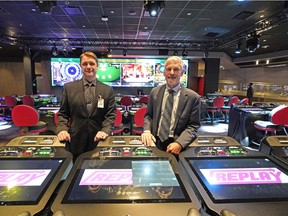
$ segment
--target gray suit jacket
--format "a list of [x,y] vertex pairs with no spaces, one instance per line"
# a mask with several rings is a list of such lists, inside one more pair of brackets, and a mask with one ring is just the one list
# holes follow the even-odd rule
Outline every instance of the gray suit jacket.
[[[93,103],[93,111],[89,116],[87,109],[84,93],[83,79],[77,81],[68,83],[64,85],[62,97],[61,101],[61,105],[58,116],[58,120],[57,135],[60,131],[65,130],[69,132],[71,136],[71,141],[69,149],[72,153],[78,155],[90,149],[91,151],[91,146],[87,148],[88,142],[87,144],[88,133],[90,133],[90,137],[95,136],[98,131],[103,131],[110,135],[112,130],[115,118],[115,109],[116,109],[114,93],[112,87],[105,84],[97,81],[96,86],[96,92],[95,97]],[[104,99],[104,108],[98,108],[98,100],[100,97]],[[96,147],[96,143],[94,147]]]
[[[182,87],[180,91],[180,95],[179,102],[175,119],[174,134],[174,140],[177,142],[185,149],[191,142],[197,138],[197,130],[200,126],[200,116],[201,102],[200,97],[197,93],[190,89]],[[158,131],[160,116],[161,118],[161,111],[162,103],[166,85],[162,85],[156,87],[151,90],[148,103],[147,110],[144,121],[144,130],[150,130],[153,135],[156,136]]]

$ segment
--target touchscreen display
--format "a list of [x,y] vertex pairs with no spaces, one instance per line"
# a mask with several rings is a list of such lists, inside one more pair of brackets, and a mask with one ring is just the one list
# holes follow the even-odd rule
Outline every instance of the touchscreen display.
[[287,170],[265,157],[255,158],[248,158],[245,157],[241,158],[186,158],[192,169],[213,201],[216,202],[247,202],[288,200],[288,179]]
[[32,205],[38,203],[56,174],[58,170],[59,170],[65,159],[61,159],[57,158],[53,159],[30,159],[26,158],[20,159],[4,159],[0,158],[0,195],[1,205]]
[[151,202],[186,202],[190,201],[186,191],[183,186],[178,175],[173,170],[168,159],[162,158],[153,159],[147,158],[124,158],[94,159],[87,159],[82,160],[80,168],[77,171],[62,202],[63,203],[112,203]]

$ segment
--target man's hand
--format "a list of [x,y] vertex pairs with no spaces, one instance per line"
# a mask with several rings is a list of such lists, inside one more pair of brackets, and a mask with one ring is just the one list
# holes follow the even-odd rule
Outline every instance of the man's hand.
[[175,155],[179,155],[182,149],[182,147],[179,143],[175,142],[171,143],[167,146],[167,148],[166,152],[171,153]]
[[141,139],[142,143],[146,146],[155,146],[156,139],[155,138],[151,133],[152,132],[143,132],[141,135]]
[[65,141],[71,142],[71,138],[69,133],[66,131],[62,131],[58,133],[57,137],[60,142],[67,142]]
[[109,135],[106,133],[102,131],[98,131],[95,137],[94,136],[94,141],[105,140]]

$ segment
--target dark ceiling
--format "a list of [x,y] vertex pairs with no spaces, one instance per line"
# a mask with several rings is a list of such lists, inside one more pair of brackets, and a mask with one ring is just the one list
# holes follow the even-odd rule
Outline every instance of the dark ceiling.
[[[144,9],[144,0],[129,1],[125,0],[117,1],[70,1],[50,1],[51,6],[51,14],[41,13],[41,9],[36,5],[38,1],[0,1],[0,47],[0,56],[15,56],[25,53],[50,53],[54,44],[60,52],[65,47],[69,54],[73,54],[72,48],[79,48],[76,50],[91,50],[97,53],[103,53],[109,48],[116,53],[122,53],[123,49],[127,49],[127,55],[148,49],[162,50],[164,52],[178,50],[180,56],[184,48],[188,51],[188,55],[194,52],[224,52],[233,59],[283,51],[288,49],[288,17],[287,1],[239,1],[235,0],[227,1],[176,1],[166,0],[164,6],[157,17],[150,17],[149,13]],[[247,38],[255,34],[259,35],[260,47],[251,53],[245,49]],[[239,41],[242,52],[238,55],[234,53]],[[103,16],[107,17],[109,21],[101,21]]]

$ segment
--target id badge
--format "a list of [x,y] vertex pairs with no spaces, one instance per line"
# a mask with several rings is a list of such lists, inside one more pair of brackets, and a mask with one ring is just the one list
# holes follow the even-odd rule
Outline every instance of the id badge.
[[97,107],[100,108],[104,108],[104,100],[100,95],[98,99],[98,103]]

